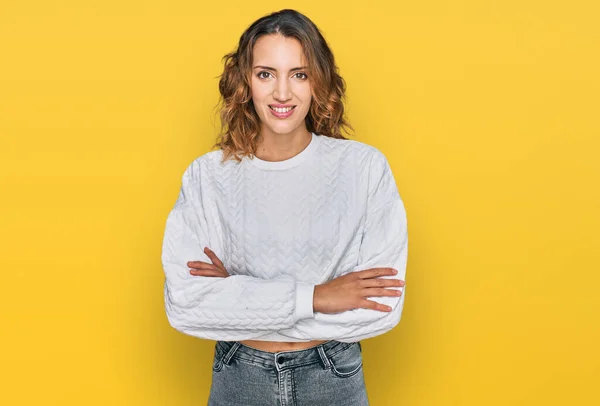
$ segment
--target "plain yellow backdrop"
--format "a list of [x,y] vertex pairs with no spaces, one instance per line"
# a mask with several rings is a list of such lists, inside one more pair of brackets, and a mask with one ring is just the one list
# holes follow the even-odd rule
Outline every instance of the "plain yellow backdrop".
[[324,32],[348,86],[347,112],[358,140],[378,147],[389,159],[408,213],[410,242],[405,309],[400,325],[385,335],[363,341],[364,367],[370,401],[373,406],[468,405],[598,405],[600,373],[600,240],[600,102],[600,8],[595,1],[386,1],[220,2],[182,1],[7,1],[0,6],[0,239],[1,295],[0,405],[203,405],[208,395],[214,342],[196,339],[171,329],[164,314],[160,250],[166,217],[175,202],[184,168],[213,144],[219,122],[214,113],[222,56],[233,49],[245,28],[258,17],[281,8],[295,8],[309,16]]

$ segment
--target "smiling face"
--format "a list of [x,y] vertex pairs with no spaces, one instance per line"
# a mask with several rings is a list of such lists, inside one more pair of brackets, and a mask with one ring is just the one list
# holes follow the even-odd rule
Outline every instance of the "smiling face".
[[312,98],[310,81],[308,77],[307,65],[300,42],[294,38],[289,38],[276,34],[262,35],[256,42],[253,49],[252,80],[252,100],[256,111],[261,121],[261,133],[280,134],[295,134],[307,132],[305,118],[308,114]]

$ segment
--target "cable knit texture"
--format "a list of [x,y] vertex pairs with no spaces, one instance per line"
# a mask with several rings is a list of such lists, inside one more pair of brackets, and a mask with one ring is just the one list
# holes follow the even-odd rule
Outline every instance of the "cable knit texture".
[[[239,163],[230,159],[221,164],[222,150],[211,151],[195,159],[184,172],[178,197],[166,220],[162,251],[162,263],[165,274],[164,297],[168,321],[176,330],[199,338],[228,341],[254,339],[273,341],[303,342],[313,340],[333,340],[353,342],[386,333],[400,322],[406,292],[399,297],[376,296],[366,298],[393,307],[391,313],[361,308],[334,314],[313,312],[314,286],[348,273],[379,267],[390,267],[399,270],[398,275],[382,277],[405,280],[408,246],[406,213],[387,159],[377,148],[355,140],[342,140],[312,133],[311,143],[297,155],[287,160],[275,162],[246,157]],[[204,247],[212,249],[230,274],[227,278],[190,275],[187,261],[212,262],[203,251]]]

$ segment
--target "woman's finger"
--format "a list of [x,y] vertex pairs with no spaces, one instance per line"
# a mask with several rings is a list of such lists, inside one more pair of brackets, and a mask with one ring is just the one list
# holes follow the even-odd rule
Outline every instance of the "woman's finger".
[[405,286],[405,281],[397,279],[377,278],[372,278],[370,279],[365,279],[358,281],[359,285],[366,288],[377,287],[401,287]]
[[196,269],[192,269],[191,271],[190,269],[190,274],[196,276],[211,276],[222,277],[226,277],[226,274],[225,276],[223,272],[224,271],[212,269],[214,270],[206,270],[202,269],[200,270]]
[[215,265],[222,269],[226,269],[221,261],[212,250],[207,247],[205,247],[204,251],[209,258],[210,258],[214,265]]
[[382,276],[395,275],[397,274],[397,270],[393,268],[389,268],[385,267],[387,268],[371,268],[369,269],[356,272],[357,276],[360,278],[374,278]]
[[391,289],[379,288],[367,288],[362,291],[364,297],[388,296],[401,296],[402,294],[402,290],[395,289],[389,288]]
[[374,301],[364,299],[361,303],[360,307],[362,308],[369,309],[386,312],[391,312],[392,310],[391,306],[384,305]]
[[199,261],[194,261],[196,262],[188,262],[188,266],[189,268],[198,269],[204,269],[208,270],[213,269],[220,269],[214,265]]
[[191,268],[193,267],[197,267],[201,265],[201,264],[212,265],[210,266],[214,265],[206,262],[200,261],[190,261],[185,264]]

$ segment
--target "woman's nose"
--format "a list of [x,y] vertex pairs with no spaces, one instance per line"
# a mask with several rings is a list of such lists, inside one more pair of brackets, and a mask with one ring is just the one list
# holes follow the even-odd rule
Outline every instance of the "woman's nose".
[[274,95],[274,99],[275,98],[280,101],[285,101],[291,98],[291,92],[290,87],[288,81],[288,79],[284,77],[277,79]]

